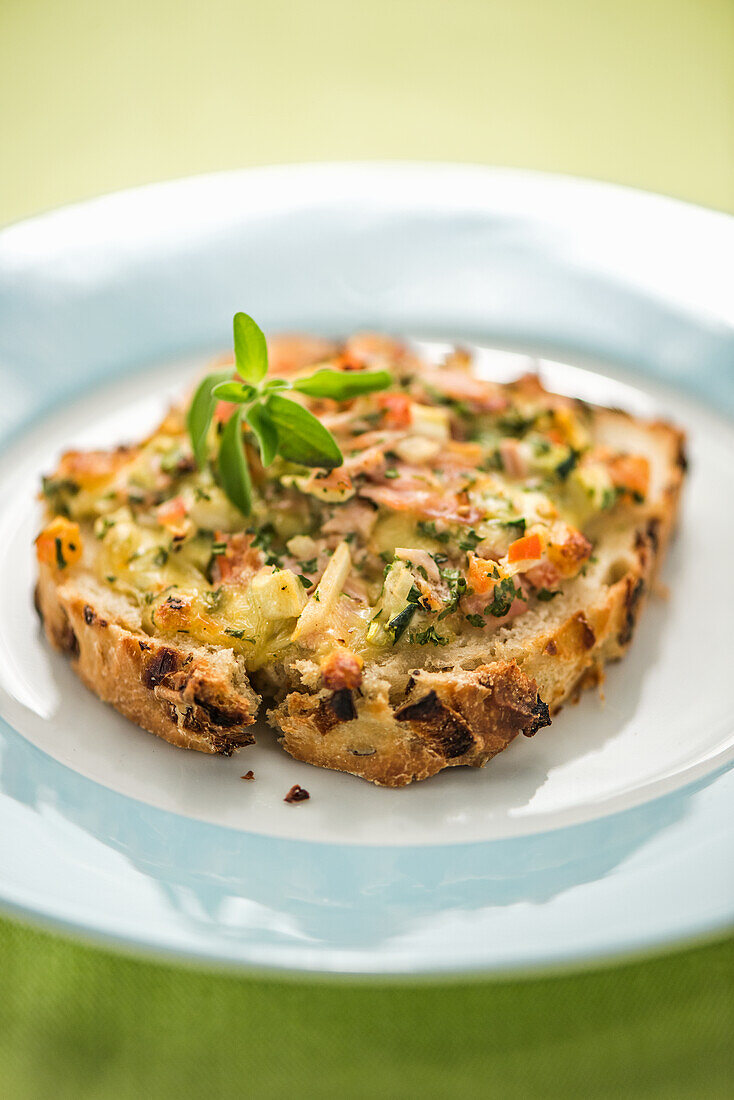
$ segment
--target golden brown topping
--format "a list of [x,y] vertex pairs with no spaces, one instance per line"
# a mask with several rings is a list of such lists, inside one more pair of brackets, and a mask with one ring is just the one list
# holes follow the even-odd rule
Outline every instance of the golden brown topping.
[[50,566],[56,569],[62,569],[76,564],[81,558],[83,546],[79,525],[61,516],[57,516],[39,535],[35,541],[37,557],[39,562]]
[[624,454],[612,457],[607,463],[612,482],[615,487],[627,492],[634,497],[644,499],[649,492],[650,474],[650,467],[647,458],[641,456]]
[[331,690],[336,691],[346,688],[352,691],[360,686],[362,682],[363,659],[346,648],[340,647],[331,652],[322,663],[322,673],[325,686]]
[[67,479],[86,489],[100,488],[132,460],[138,452],[138,448],[130,447],[120,447],[110,451],[68,451],[62,456],[56,475],[58,479]]

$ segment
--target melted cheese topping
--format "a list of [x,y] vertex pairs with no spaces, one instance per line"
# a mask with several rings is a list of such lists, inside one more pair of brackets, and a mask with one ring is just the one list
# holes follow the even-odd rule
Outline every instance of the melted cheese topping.
[[349,342],[327,364],[332,367],[388,366],[396,380],[392,390],[341,404],[325,400],[306,402],[336,437],[346,460],[330,474],[277,460],[265,471],[250,450],[255,497],[252,516],[243,517],[224,495],[212,470],[196,470],[180,409],[171,411],[158,431],[140,446],[107,452],[69,452],[43,487],[52,522],[39,539],[39,556],[54,569],[74,568],[79,555],[65,522],[88,544],[84,562],[107,584],[141,607],[144,629],[161,636],[185,634],[202,643],[235,648],[253,669],[280,658],[289,647],[322,655],[342,646],[359,654],[394,645],[443,646],[460,631],[489,631],[549,597],[585,567],[594,550],[589,535],[600,515],[635,506],[645,497],[650,472],[645,459],[594,446],[591,415],[583,404],[545,392],[533,376],[504,387],[476,378],[464,353],[450,356],[442,368],[427,367],[402,346],[381,341],[364,344]]

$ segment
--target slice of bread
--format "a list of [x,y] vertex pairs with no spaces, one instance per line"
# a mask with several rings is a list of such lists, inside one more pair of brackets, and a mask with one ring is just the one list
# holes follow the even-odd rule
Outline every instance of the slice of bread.
[[[642,456],[650,475],[643,501],[628,499],[587,519],[583,536],[593,549],[581,569],[557,581],[552,592],[529,584],[521,613],[485,623],[480,614],[433,616],[428,632],[411,632],[382,645],[344,646],[353,635],[336,638],[334,623],[357,597],[344,597],[343,588],[360,535],[345,543],[335,534],[326,550],[326,563],[346,562],[333,605],[329,605],[323,568],[320,586],[279,626],[262,657],[251,659],[240,629],[212,632],[211,620],[201,613],[184,626],[150,614],[150,595],[123,587],[106,572],[104,527],[81,514],[85,483],[64,506],[49,492],[49,521],[79,532],[84,548],[59,561],[57,533],[55,554],[40,553],[37,605],[50,643],[71,656],[75,670],[89,688],[137,724],[178,746],[225,754],[253,742],[251,728],[263,706],[286,751],[299,760],[355,774],[382,785],[401,786],[455,765],[481,766],[519,735],[533,736],[580,688],[599,682],[605,662],[623,656],[671,534],[685,469],[682,433],[667,424],[641,421],[623,412],[577,405],[598,454]],[[57,486],[100,462],[77,454],[71,464],[67,455],[54,478]],[[169,436],[182,439],[181,419],[174,412],[165,423]],[[250,591],[242,575],[231,580],[237,600]],[[230,518],[228,548],[246,523]],[[103,483],[116,476],[107,457]],[[326,595],[320,608],[312,602],[321,587]],[[169,594],[163,606],[183,612]],[[156,521],[144,515],[146,538]],[[219,581],[230,579],[216,563]],[[185,454],[180,467],[191,477]],[[446,620],[453,626],[441,635]]]

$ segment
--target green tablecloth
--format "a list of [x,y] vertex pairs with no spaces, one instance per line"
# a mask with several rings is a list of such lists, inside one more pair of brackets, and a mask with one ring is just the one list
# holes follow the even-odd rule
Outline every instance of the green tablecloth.
[[342,987],[310,982],[268,982],[204,974],[114,957],[13,925],[0,923],[0,1073],[3,1095],[19,1100],[51,1097],[102,1100],[136,1097],[416,1097],[589,1098],[710,1098],[731,1096],[734,1075],[732,974],[734,970],[734,944],[728,943],[618,968],[534,981],[426,986]]
[[[734,6],[730,0],[381,0],[368,3],[219,0],[189,4],[183,0],[0,0],[0,223],[98,192],[192,172],[294,160],[400,157],[503,163],[610,179],[734,211]],[[0,1089],[9,1097],[286,1096],[714,1097],[732,1094],[733,942],[615,968],[535,981],[382,988],[259,981],[201,974],[112,956],[0,920]]]

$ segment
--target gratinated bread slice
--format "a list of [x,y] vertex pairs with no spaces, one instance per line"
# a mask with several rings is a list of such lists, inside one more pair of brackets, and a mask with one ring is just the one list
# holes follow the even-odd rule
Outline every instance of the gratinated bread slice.
[[506,386],[476,377],[468,354],[457,350],[438,366],[422,362],[408,346],[377,336],[358,336],[338,345],[299,337],[271,341],[271,372],[294,376],[319,362],[344,371],[387,367],[394,377],[392,389],[343,403],[301,398],[338,440],[345,462],[332,471],[310,469],[279,458],[265,470],[245,437],[254,490],[252,515],[242,516],[220,490],[216,468],[196,469],[180,408],[171,410],[155,433],[139,444],[100,452],[67,452],[43,486],[48,517],[37,542],[39,565],[37,602],[50,642],[71,654],[79,675],[92,690],[138,724],[177,745],[224,754],[252,742],[251,726],[262,708],[293,757],[396,787],[455,765],[481,766],[519,734],[532,735],[583,685],[598,681],[605,662],[623,655],[672,529],[685,467],[681,432],[547,392],[533,374]]

